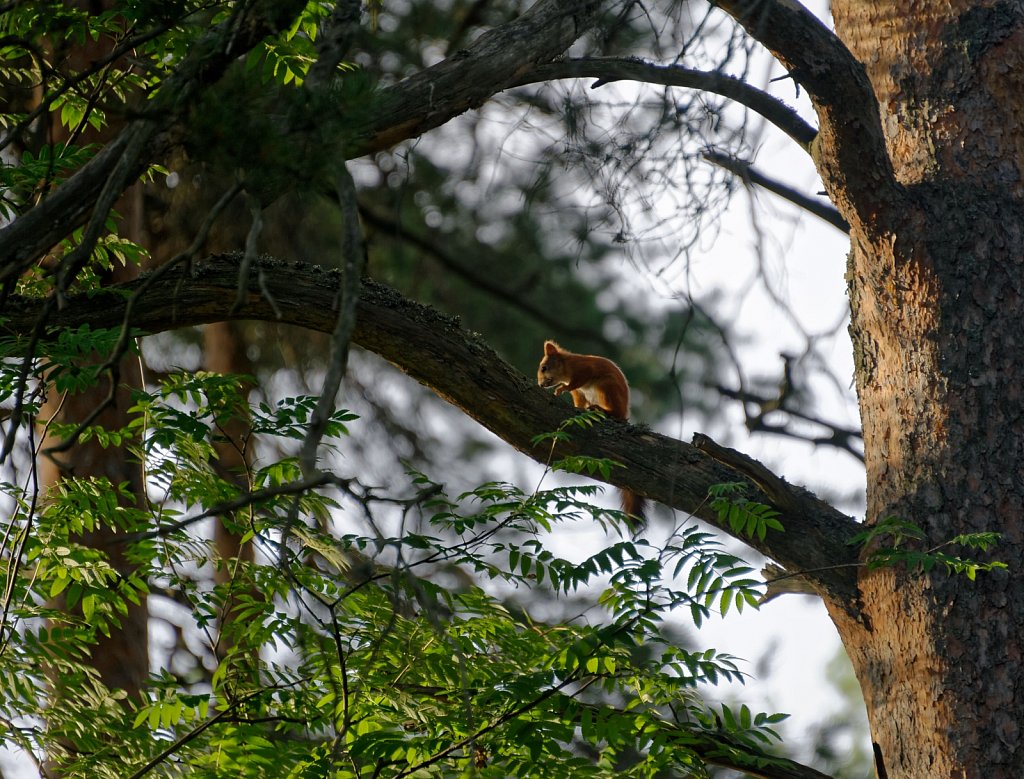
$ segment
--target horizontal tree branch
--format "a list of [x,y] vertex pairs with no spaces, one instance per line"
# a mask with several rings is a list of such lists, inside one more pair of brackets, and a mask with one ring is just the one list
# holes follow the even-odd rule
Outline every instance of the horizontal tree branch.
[[347,156],[351,158],[392,147],[398,142],[416,137],[445,123],[455,116],[480,106],[496,93],[520,83],[523,75],[539,64],[549,61],[562,54],[597,22],[603,4],[595,0],[539,0],[520,16],[479,36],[470,46],[455,52],[437,64],[380,91],[374,99],[372,109],[358,113],[369,118],[354,128]]
[[596,78],[593,89],[615,81],[628,80],[654,84],[703,90],[729,98],[759,114],[788,135],[804,150],[808,150],[818,131],[800,117],[796,110],[769,94],[737,78],[722,73],[696,70],[676,65],[662,65],[631,58],[584,58],[561,60],[533,67],[524,74],[519,83],[526,84],[557,79],[576,78]]
[[[845,542],[861,527],[856,522],[806,491],[776,478],[770,482],[770,496],[752,484],[766,484],[763,474],[726,464],[691,445],[615,420],[587,429],[574,428],[571,439],[559,447],[560,456],[579,454],[606,457],[625,465],[612,471],[608,482],[703,519],[730,533],[707,504],[711,485],[740,480],[751,482],[751,497],[780,509],[785,532],[769,533],[765,539],[740,539],[793,572],[813,570],[807,577],[827,600],[856,617],[856,550]],[[525,454],[545,463],[550,445],[534,446],[534,436],[557,429],[574,412],[494,353],[479,337],[464,331],[456,320],[401,296],[391,289],[366,280],[358,303],[354,342],[383,357]],[[149,333],[231,319],[278,321],[322,332],[333,331],[339,280],[337,272],[306,264],[262,259],[243,293],[241,306],[236,306],[241,255],[217,255],[195,265],[191,275],[185,268],[175,268],[87,295],[71,298],[47,320],[47,328],[120,327],[129,299],[133,300],[131,326]],[[11,298],[6,306],[0,333],[29,337],[45,304],[42,300]]]

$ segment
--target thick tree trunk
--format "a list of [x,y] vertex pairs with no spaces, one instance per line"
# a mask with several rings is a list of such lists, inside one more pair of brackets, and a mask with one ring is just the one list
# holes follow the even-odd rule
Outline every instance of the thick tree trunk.
[[983,10],[971,2],[891,4],[853,0],[835,0],[836,31],[866,68],[878,101],[885,141],[896,178],[906,191],[906,207],[897,213],[881,211],[874,223],[853,222],[849,277],[857,378],[865,440],[869,524],[893,515],[924,528],[927,549],[967,532],[996,531],[1004,534],[996,556],[1009,564],[1009,575],[998,572],[971,581],[940,568],[925,574],[900,567],[861,573],[863,623],[834,615],[862,683],[874,740],[889,777],[1020,777],[1023,764],[1024,685],[1022,679],[1024,596],[1021,514],[1024,507],[1022,381],[1024,354],[1021,302],[1024,297],[1024,240],[1021,166],[1024,143],[1024,14],[1019,3],[997,3]]

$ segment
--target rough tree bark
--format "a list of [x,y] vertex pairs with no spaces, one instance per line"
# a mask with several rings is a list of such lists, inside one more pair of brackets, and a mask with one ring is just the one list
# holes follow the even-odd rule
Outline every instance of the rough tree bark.
[[858,387],[864,427],[869,521],[893,515],[920,523],[933,543],[967,532],[996,531],[1005,534],[998,553],[1014,573],[969,583],[938,573],[925,577],[893,570],[862,576],[860,586],[872,622],[869,630],[838,621],[862,682],[873,732],[891,776],[1019,776],[1023,765],[1021,724],[1024,720],[1024,687],[1021,682],[1024,581],[1021,577],[1024,494],[1021,465],[1024,424],[1021,413],[1021,371],[1024,364],[1021,311],[1024,288],[1024,169],[1024,10],[1019,3],[961,2],[914,5],[835,2],[836,29],[866,68],[881,112],[885,145],[907,208],[882,211],[874,224],[854,230],[849,272]]
[[[864,430],[869,524],[892,515],[923,526],[930,545],[970,532],[1003,532],[999,555],[1016,572],[1022,564],[1021,512],[1024,502],[1020,374],[1024,356],[1020,311],[1024,246],[1022,195],[1024,8],[1013,2],[877,3],[860,0],[834,0],[837,39],[782,3],[728,3],[722,4],[782,60],[813,98],[821,126],[813,152],[827,190],[851,226],[849,281],[857,384]],[[1021,676],[1024,579],[997,574],[972,583],[936,570],[927,576],[898,569],[862,571],[858,581],[862,612],[856,621],[829,605],[864,690],[878,760],[891,777],[1009,777],[1021,775],[1024,692]]]

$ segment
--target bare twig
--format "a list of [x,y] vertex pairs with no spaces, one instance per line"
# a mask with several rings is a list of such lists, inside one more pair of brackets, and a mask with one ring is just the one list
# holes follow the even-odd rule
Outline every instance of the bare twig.
[[337,300],[337,317],[331,340],[331,351],[327,371],[316,406],[310,420],[309,428],[300,451],[300,463],[307,478],[315,472],[317,452],[334,408],[337,395],[346,371],[350,344],[355,325],[356,304],[358,300],[362,273],[365,263],[365,254],[359,222],[354,181],[343,163],[338,170],[338,197],[345,224],[342,251],[342,265]]
[[[254,194],[247,193],[246,198],[251,217],[251,223],[246,236],[244,254],[239,270],[235,301],[231,309],[233,313],[241,309],[249,292],[249,280],[252,266],[257,258],[258,242],[263,229],[262,206]],[[273,300],[271,295],[267,300]]]
[[[372,208],[360,205],[359,213],[365,223],[433,258],[445,269],[502,304],[518,310],[559,335],[571,337],[579,341],[594,342],[606,347],[610,346],[608,340],[591,328],[576,327],[568,323],[564,311],[554,312],[532,303],[528,295],[524,295],[521,290],[510,289],[496,282],[493,277],[476,271],[469,263],[461,262],[452,252],[445,249],[445,243],[440,236],[427,237],[405,227],[397,221],[388,218]],[[475,263],[480,267],[488,267],[488,262]],[[480,246],[476,251],[487,252],[486,247]]]
[[781,197],[825,221],[848,235],[850,226],[834,207],[817,199],[805,195],[797,190],[761,173],[753,167],[753,163],[713,150],[706,150],[702,156],[709,161],[741,178],[746,185],[757,185]]
[[[861,430],[842,426],[788,406],[784,396],[767,397],[745,390],[738,390],[718,385],[714,387],[720,395],[743,402],[747,429],[753,432],[769,433],[806,441],[818,445],[829,445],[847,452],[862,462],[864,458],[863,452],[855,446],[853,442],[862,440]],[[766,422],[766,416],[776,411],[824,428],[827,432],[822,435],[805,434],[792,429],[787,425]],[[751,413],[747,407],[748,403],[757,407],[757,412]]]

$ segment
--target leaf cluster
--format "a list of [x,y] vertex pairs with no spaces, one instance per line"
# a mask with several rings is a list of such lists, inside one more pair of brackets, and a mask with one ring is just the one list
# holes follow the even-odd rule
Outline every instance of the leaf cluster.
[[738,536],[746,536],[751,539],[764,540],[769,530],[777,532],[784,532],[784,528],[778,518],[781,514],[772,507],[765,504],[749,500],[745,495],[748,486],[742,482],[731,482],[714,485],[709,489],[710,506],[716,513],[720,523],[727,526]]
[[[673,624],[680,613],[699,625],[715,613],[756,605],[759,584],[738,558],[722,551],[713,537],[692,527],[680,528],[662,549],[641,541],[620,541],[575,560],[554,553],[546,531],[575,521],[624,522],[621,514],[589,503],[594,487],[557,488],[529,493],[507,483],[489,482],[453,498],[424,474],[409,472],[412,499],[389,499],[337,477],[318,489],[295,488],[302,476],[292,458],[255,464],[242,487],[210,467],[229,419],[245,414],[263,437],[295,442],[309,421],[314,402],[303,395],[249,406],[244,378],[200,373],[171,375],[154,389],[137,392],[125,428],[91,433],[124,447],[144,464],[150,495],[138,504],[127,487],[98,478],[65,479],[42,496],[7,483],[2,490],[16,508],[0,560],[7,585],[0,659],[0,707],[21,750],[50,760],[64,775],[123,776],[186,771],[215,776],[455,776],[474,769],[482,775],[651,776],[680,769],[700,773],[710,757],[747,765],[775,760],[763,753],[781,716],[705,704],[698,685],[744,680],[735,658],[713,650],[681,647]],[[182,630],[202,648],[190,673],[162,669],[151,674],[142,700],[104,687],[89,660],[98,638],[120,629],[128,609],[167,593],[184,606]],[[592,601],[580,619],[552,623],[515,604],[515,593]],[[199,520],[214,515],[257,548],[254,560],[222,560]],[[327,427],[334,446],[343,449],[354,415],[338,410]],[[91,547],[87,537],[104,528],[114,547]],[[129,562],[130,573],[112,564],[114,552]]]
[[913,544],[920,545],[927,540],[925,531],[919,525],[898,517],[888,516],[864,531],[853,536],[848,542],[852,545],[861,545],[867,550],[866,563],[869,568],[893,567],[900,564],[927,573],[937,566],[944,567],[949,574],[964,574],[973,582],[978,572],[1007,569],[1006,563],[995,560],[984,561],[960,556],[944,551],[947,547],[959,546],[984,552],[998,544],[1001,534],[996,532],[984,532],[960,534],[944,542],[925,549],[913,548]]

